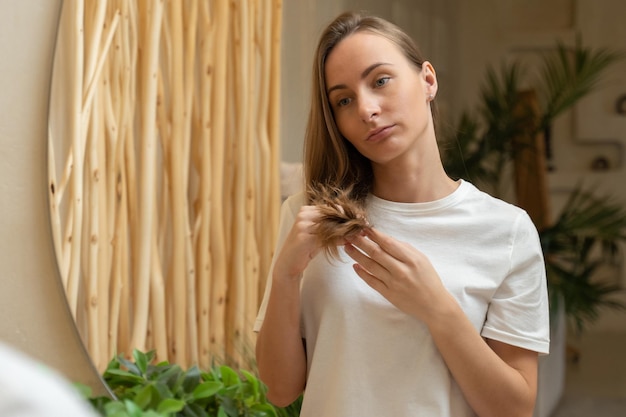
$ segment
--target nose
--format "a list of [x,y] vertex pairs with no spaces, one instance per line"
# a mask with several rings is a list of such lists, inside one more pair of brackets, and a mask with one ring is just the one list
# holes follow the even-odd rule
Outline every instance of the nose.
[[377,98],[374,94],[362,94],[359,98],[359,113],[362,120],[367,123],[377,118],[380,114],[381,109],[380,104]]

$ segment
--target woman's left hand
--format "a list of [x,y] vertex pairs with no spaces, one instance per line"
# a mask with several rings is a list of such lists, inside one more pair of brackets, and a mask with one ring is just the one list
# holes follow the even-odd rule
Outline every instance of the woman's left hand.
[[442,307],[446,300],[450,300],[450,295],[428,258],[421,252],[409,244],[395,239],[375,229],[367,229],[364,233],[353,238],[345,246],[346,253],[355,261],[354,270],[365,282],[380,293],[399,309],[427,323],[432,318],[437,317],[436,309]]

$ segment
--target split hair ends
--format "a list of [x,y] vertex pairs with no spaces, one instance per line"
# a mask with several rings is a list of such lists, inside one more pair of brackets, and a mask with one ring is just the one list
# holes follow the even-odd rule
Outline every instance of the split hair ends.
[[367,220],[365,208],[361,202],[352,197],[352,187],[346,189],[324,184],[317,183],[308,187],[308,195],[312,205],[316,206],[320,211],[320,216],[314,227],[315,232],[327,257],[335,259],[339,259],[338,247],[347,240],[359,234],[364,230],[373,227]]

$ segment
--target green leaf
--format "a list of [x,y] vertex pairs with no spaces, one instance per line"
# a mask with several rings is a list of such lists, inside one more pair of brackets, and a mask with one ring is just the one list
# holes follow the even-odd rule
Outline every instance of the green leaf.
[[119,369],[108,369],[105,374],[105,378],[109,375],[114,375],[122,377],[127,380],[136,383],[141,383],[145,382],[145,379],[133,373]]
[[127,411],[130,417],[142,417],[143,415],[143,410],[136,404],[133,401],[129,400],[124,400],[124,404]]
[[215,414],[210,414],[202,407],[197,404],[193,403],[187,403],[182,412],[182,416],[187,417],[213,417]]
[[166,399],[159,404],[157,408],[157,412],[162,413],[175,413],[181,411],[185,405],[184,401],[171,398]]
[[124,358],[123,356],[119,355],[118,358],[119,363],[129,371],[129,372],[134,374],[138,376],[142,376],[142,372],[141,371],[136,364]]
[[606,73],[608,68],[623,58],[623,54],[604,48],[592,48],[584,47],[579,36],[573,48],[569,48],[559,42],[554,52],[544,57],[542,76],[543,85],[537,90],[545,93],[544,102],[545,109],[543,126],[547,126],[551,121],[597,87],[602,77]]
[[133,400],[141,409],[147,409],[151,402],[152,398],[153,388],[150,384],[140,389],[137,393]]
[[195,400],[211,397],[217,393],[225,386],[221,383],[216,381],[208,381],[200,384],[193,390],[192,397]]
[[175,391],[178,380],[182,383],[183,371],[181,367],[175,364],[173,364],[163,368],[163,372],[158,376],[158,381],[162,382],[168,386],[172,391]]
[[104,407],[105,415],[109,416],[115,413],[123,411],[125,412],[126,408],[124,402],[122,401],[112,401],[104,405]]
[[172,398],[175,396],[174,395],[166,384],[162,381],[156,381],[152,383],[152,386],[155,392],[154,396],[160,400],[158,401],[160,401],[167,398]]
[[241,382],[239,377],[237,373],[231,368],[228,366],[224,365],[219,368],[223,384],[227,387],[237,385]]
[[259,397],[260,393],[260,383],[257,377],[256,377],[251,373],[245,370],[240,370],[240,371],[245,378],[247,382],[249,382],[251,388],[252,394],[255,399]]
[[182,387],[185,392],[191,392],[197,387],[200,382],[201,378],[201,372],[197,366],[192,366],[185,372]]
[[148,410],[143,413],[143,417],[170,417],[170,414],[166,413],[159,413],[153,410]]
[[140,351],[134,348],[133,352],[133,356],[136,364],[141,374],[145,374],[146,372],[149,360],[148,359],[148,355],[143,353]]
[[255,411],[253,415],[261,417],[261,416],[274,417],[278,417],[277,413],[275,409],[272,405],[265,403],[259,404],[261,403],[257,403],[250,406],[251,411]]

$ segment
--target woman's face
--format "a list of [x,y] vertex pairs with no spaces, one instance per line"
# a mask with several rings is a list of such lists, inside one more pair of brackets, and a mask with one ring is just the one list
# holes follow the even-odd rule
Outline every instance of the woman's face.
[[434,135],[429,103],[437,89],[435,72],[430,63],[425,62],[421,70],[412,65],[397,46],[385,37],[365,31],[354,33],[337,44],[327,57],[325,68],[325,75],[328,99],[340,133],[362,154],[376,164],[385,164],[419,151],[420,139],[430,132]]

